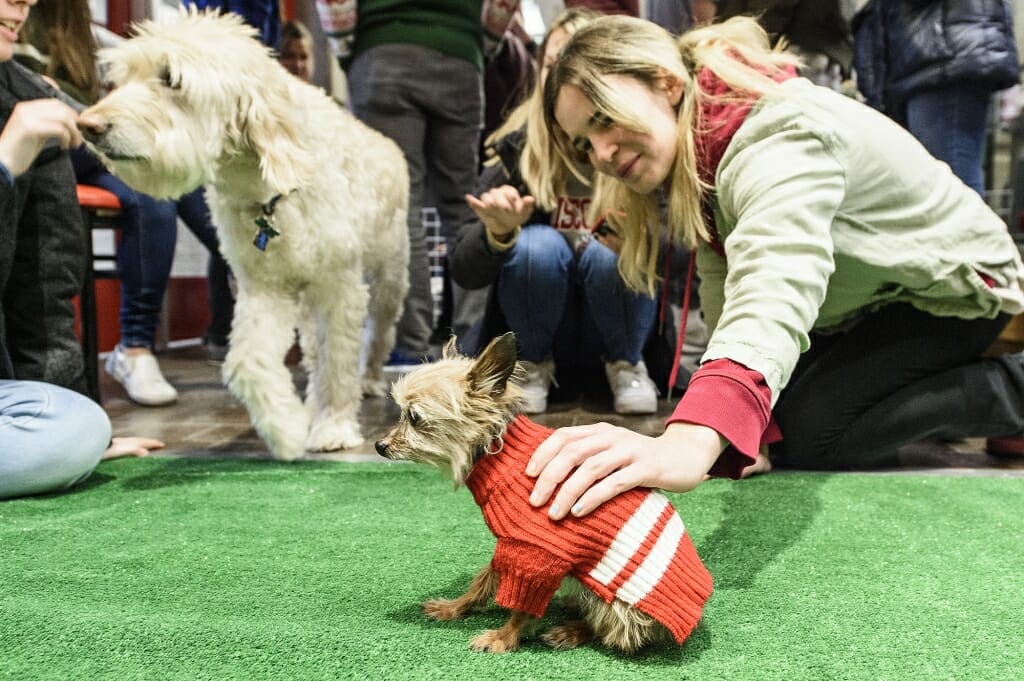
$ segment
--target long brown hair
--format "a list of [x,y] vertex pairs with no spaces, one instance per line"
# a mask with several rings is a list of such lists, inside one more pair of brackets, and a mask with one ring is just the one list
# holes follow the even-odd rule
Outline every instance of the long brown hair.
[[97,44],[92,32],[92,18],[87,0],[47,0],[36,4],[30,13],[26,30],[29,40],[49,58],[44,75],[70,83],[92,102],[99,97],[100,86],[96,63]]

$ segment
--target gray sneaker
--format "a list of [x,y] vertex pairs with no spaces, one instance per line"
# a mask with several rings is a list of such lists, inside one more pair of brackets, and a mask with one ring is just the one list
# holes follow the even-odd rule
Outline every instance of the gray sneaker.
[[619,360],[605,363],[606,375],[613,394],[614,402],[614,411],[619,414],[652,414],[656,412],[658,396],[655,384],[650,378],[643,360],[634,365],[625,360]]
[[544,413],[547,408],[548,393],[554,377],[555,366],[552,357],[539,363],[524,361],[520,362],[525,375],[520,385],[526,396],[524,412],[528,414]]

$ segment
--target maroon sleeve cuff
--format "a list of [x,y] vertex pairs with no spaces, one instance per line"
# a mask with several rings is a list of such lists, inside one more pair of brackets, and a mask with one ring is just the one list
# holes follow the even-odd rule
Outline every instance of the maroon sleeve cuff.
[[706,426],[715,430],[730,443],[709,471],[710,475],[739,479],[742,469],[754,463],[760,445],[775,442],[781,439],[780,431],[771,416],[771,391],[760,373],[728,359],[719,359],[704,364],[691,378],[685,393],[666,424],[685,422]]

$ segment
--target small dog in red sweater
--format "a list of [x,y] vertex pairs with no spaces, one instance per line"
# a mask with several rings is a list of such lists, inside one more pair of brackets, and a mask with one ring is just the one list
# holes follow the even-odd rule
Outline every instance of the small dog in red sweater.
[[497,542],[493,560],[473,578],[467,593],[455,599],[432,599],[423,604],[424,613],[437,620],[459,619],[491,600],[513,612],[500,629],[485,631],[469,642],[474,650],[502,652],[518,649],[521,637],[535,627],[565,577],[570,577],[571,592],[583,618],[550,628],[540,638],[555,648],[571,648],[595,639],[616,650],[632,653],[654,641],[673,639],[681,645],[700,619],[702,608],[712,590],[712,581],[672,505],[662,493],[648,489],[628,490],[584,517],[551,521],[546,508],[533,508],[528,500],[534,482],[524,471],[535,448],[553,432],[521,415],[524,395],[513,379],[518,370],[515,338],[510,332],[492,341],[476,360],[458,355],[451,340],[446,347],[442,360],[413,371],[396,382],[391,391],[402,412],[399,423],[375,448],[384,457],[432,464],[469,488]]

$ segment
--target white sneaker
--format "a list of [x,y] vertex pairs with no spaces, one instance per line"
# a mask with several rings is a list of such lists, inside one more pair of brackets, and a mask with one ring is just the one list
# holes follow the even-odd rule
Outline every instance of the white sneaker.
[[526,375],[520,384],[526,396],[524,412],[528,414],[537,414],[546,412],[549,389],[553,381],[555,366],[552,357],[538,363],[523,360],[520,363]]
[[606,362],[605,367],[606,375],[614,397],[614,411],[619,414],[651,414],[656,412],[658,396],[654,382],[650,378],[643,360],[634,365],[625,360],[619,360],[612,362]]
[[149,353],[134,355],[128,355],[122,346],[118,345],[108,357],[105,366],[106,372],[123,386],[131,400],[141,405],[150,406],[160,406],[170,404],[176,401],[178,396],[177,391],[165,379],[153,354]]

